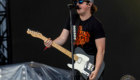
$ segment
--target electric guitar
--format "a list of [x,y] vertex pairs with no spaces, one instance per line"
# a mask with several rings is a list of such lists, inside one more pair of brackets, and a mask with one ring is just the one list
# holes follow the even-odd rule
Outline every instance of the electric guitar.
[[[85,79],[87,80],[90,75],[90,74],[95,68],[94,60],[95,56],[86,54],[82,48],[78,47],[76,48],[75,49],[74,54],[75,52],[74,57],[75,62],[74,65],[74,69],[78,70],[84,78]],[[72,58],[71,53],[71,52],[59,45],[53,42],[52,45],[54,47],[69,57]],[[32,35],[32,36],[43,40],[44,41],[49,39],[47,38],[40,33],[38,32],[33,31],[29,29],[28,28],[27,33]],[[96,79],[93,80],[98,80],[98,79],[101,75],[104,69],[105,65],[104,60],[103,63],[102,63],[98,73]],[[66,65],[70,68],[72,68],[72,64],[68,64]]]

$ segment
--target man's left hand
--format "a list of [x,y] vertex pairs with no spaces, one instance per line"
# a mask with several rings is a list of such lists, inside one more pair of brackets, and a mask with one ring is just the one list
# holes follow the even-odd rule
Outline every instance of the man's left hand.
[[98,72],[94,70],[94,72],[93,70],[89,77],[89,80],[94,80],[96,77]]

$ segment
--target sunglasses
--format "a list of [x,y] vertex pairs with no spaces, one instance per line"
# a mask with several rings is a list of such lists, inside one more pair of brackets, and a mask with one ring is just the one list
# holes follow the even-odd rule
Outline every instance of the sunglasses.
[[75,0],[74,2],[75,6],[77,3],[82,4],[84,2],[88,2],[90,1],[82,0],[77,1]]

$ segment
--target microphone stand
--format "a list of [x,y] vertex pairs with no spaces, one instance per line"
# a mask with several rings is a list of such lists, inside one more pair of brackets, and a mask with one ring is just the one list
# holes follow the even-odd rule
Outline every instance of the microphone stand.
[[69,7],[70,19],[70,24],[71,36],[71,47],[72,59],[72,80],[76,79],[75,78],[74,65],[74,55],[73,42],[74,38],[73,40],[73,33],[72,20],[72,9],[73,8]]

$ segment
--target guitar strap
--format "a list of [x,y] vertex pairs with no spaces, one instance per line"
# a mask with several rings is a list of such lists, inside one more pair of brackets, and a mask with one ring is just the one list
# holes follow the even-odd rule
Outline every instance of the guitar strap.
[[[76,34],[78,31],[80,21],[80,17],[78,16],[76,20],[76,24],[75,22],[76,28]],[[77,34],[76,35],[77,37]]]
[[[73,36],[76,35],[77,38],[78,34],[77,36],[79,26],[80,20],[79,14],[76,19],[76,24],[75,22],[76,27],[76,31]],[[75,41],[77,39],[74,39],[74,43]]]
[[[75,25],[71,26],[73,27],[73,34],[72,32],[73,38],[73,43],[75,43],[77,35],[78,31],[78,27],[80,22],[80,17],[78,16],[80,15],[76,16],[75,20],[76,19]],[[75,44],[73,46],[74,50],[75,48]],[[71,46],[71,42],[70,45]],[[70,48],[71,48],[72,47],[70,47]]]

